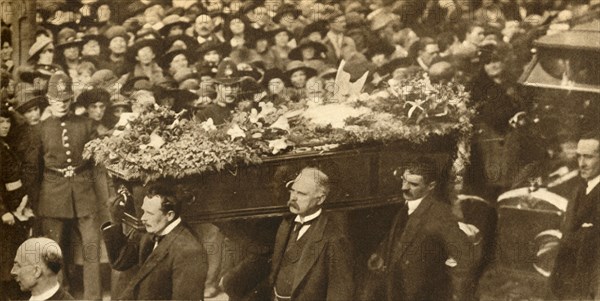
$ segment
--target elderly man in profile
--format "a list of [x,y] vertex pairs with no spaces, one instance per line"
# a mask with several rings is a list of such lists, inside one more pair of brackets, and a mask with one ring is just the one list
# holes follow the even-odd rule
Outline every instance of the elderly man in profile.
[[41,237],[28,239],[18,248],[12,269],[11,274],[20,287],[21,291],[27,291],[31,293],[29,300],[35,300],[39,301],[46,300],[74,300],[72,296],[62,288],[58,280],[58,275],[62,267],[63,258],[61,249],[58,243],[48,238]]
[[331,215],[323,211],[322,207],[329,194],[331,182],[329,176],[319,169],[314,167],[305,167],[292,182],[288,183],[290,194],[288,206],[293,216],[284,220],[279,227],[276,237],[270,279],[274,294],[274,300],[353,300],[353,266],[348,238],[344,233],[343,228]]

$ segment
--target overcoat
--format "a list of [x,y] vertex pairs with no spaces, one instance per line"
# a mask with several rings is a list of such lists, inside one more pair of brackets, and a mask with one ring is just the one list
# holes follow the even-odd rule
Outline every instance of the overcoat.
[[109,226],[103,228],[103,236],[107,249],[108,257],[112,267],[117,270],[124,271],[136,266],[140,267],[135,275],[129,279],[123,291],[118,295],[117,300],[203,300],[204,287],[208,266],[208,261],[206,251],[200,242],[186,224],[182,223],[165,236],[155,249],[152,235],[136,233],[128,237],[123,234],[121,227]]
[[578,189],[577,197],[568,203],[565,219],[562,227],[563,237],[560,243],[553,271],[550,280],[552,290],[555,295],[562,299],[593,299],[600,298],[600,204],[600,185],[596,186],[589,194],[585,195],[585,186],[581,184]]
[[[293,281],[291,299],[295,301],[334,300],[344,301],[353,299],[353,265],[350,244],[340,225],[324,211],[319,218],[311,226],[306,233],[308,239],[299,259]],[[294,226],[293,218],[288,218],[283,220],[277,232],[272,261],[272,269],[270,277],[270,283],[273,288],[282,263],[287,243]]]
[[370,271],[365,281],[365,288],[360,293],[360,300],[413,300],[417,301],[432,300],[470,300],[469,295],[474,291],[473,282],[470,278],[476,256],[475,250],[465,233],[461,231],[458,225],[458,221],[451,212],[449,205],[440,202],[429,196],[424,198],[419,206],[409,217],[403,231],[395,231],[397,225],[401,218],[399,213],[393,220],[391,231],[380,245],[376,253],[383,261],[379,269]]

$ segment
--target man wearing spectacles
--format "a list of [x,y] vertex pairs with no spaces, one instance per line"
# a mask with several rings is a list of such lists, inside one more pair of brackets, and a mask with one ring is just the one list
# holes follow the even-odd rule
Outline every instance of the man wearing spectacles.
[[18,248],[11,271],[11,275],[19,285],[22,291],[27,291],[31,293],[30,300],[40,301],[47,300],[74,300],[72,296],[62,288],[58,280],[58,274],[62,267],[63,256],[60,246],[53,240],[41,237],[28,239]]

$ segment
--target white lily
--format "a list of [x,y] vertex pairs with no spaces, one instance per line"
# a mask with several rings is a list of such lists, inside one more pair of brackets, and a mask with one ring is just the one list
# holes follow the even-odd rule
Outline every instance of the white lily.
[[227,133],[231,138],[231,140],[235,140],[237,138],[245,138],[245,133],[240,127],[238,124],[233,124],[233,125],[227,132]]
[[288,120],[285,116],[281,116],[269,127],[271,128],[275,128],[283,130],[288,131],[290,130],[290,126]]
[[212,118],[208,118],[207,120],[201,123],[202,128],[206,131],[213,131],[217,129]]
[[288,146],[288,145],[285,138],[284,137],[274,140],[269,140],[269,148],[272,149],[272,154],[274,154],[274,155],[278,153],[282,150],[286,149]]

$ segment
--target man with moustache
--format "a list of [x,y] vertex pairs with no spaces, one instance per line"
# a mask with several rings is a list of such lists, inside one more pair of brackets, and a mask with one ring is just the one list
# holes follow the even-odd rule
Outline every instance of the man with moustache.
[[192,231],[181,219],[181,201],[176,198],[175,193],[170,186],[157,184],[149,187],[143,200],[141,220],[145,227],[147,233],[133,232],[126,236],[123,232],[122,222],[123,214],[123,197],[118,197],[113,200],[110,207],[112,221],[102,225],[103,238],[107,248],[108,257],[112,267],[117,270],[124,271],[139,265],[139,270],[131,277],[122,292],[117,296],[116,300],[203,300],[205,282],[207,271],[207,254],[199,239],[194,236]]
[[274,300],[278,301],[285,300],[352,300],[354,288],[353,283],[353,266],[350,245],[341,225],[328,213],[323,211],[322,206],[327,198],[331,188],[332,181],[329,176],[316,167],[306,167],[300,173],[288,186],[290,190],[290,197],[288,202],[289,210],[294,215],[283,220],[277,232],[272,261],[272,270],[269,279],[273,290]]
[[472,245],[465,233],[460,230],[458,221],[451,212],[450,206],[439,201],[434,195],[434,190],[438,182],[436,167],[432,160],[425,158],[418,158],[404,168],[395,170],[394,175],[400,179],[403,196],[406,201],[393,221],[391,230],[377,250],[368,261],[369,272],[365,280],[365,286],[360,292],[359,300],[416,300],[470,300],[467,293],[471,293],[474,289],[468,280],[470,267],[468,248]]
[[215,42],[223,42],[223,40],[218,37],[213,31],[215,26],[213,18],[209,14],[205,13],[202,13],[196,17],[194,25],[194,36],[197,42],[201,45],[206,42],[210,41]]
[[97,137],[97,132],[92,120],[83,116],[77,116],[69,110],[73,101],[72,80],[64,73],[60,71],[53,74],[50,78],[46,96],[52,116],[40,123],[35,132],[39,134],[33,147],[41,159],[38,163],[42,170],[41,185],[38,200],[37,213],[41,220],[41,225],[44,236],[52,239],[62,245],[64,250],[70,241],[64,234],[72,232],[69,227],[75,226],[82,236],[84,300],[101,300],[100,263],[100,240],[96,218],[98,207],[93,178],[93,165],[88,158],[84,158],[83,153],[85,144]]
[[600,297],[600,204],[600,184],[600,137],[597,131],[584,134],[578,142],[577,149],[579,172],[581,179],[575,199],[568,203],[565,219],[562,228],[563,236],[556,259],[554,269],[550,281],[552,291],[559,299],[586,299],[595,300]]
[[22,291],[26,291],[31,293],[30,300],[35,300],[39,301],[48,300],[75,300],[68,292],[66,292],[60,284],[58,275],[62,267],[63,261],[62,252],[60,246],[54,241],[48,238],[41,237],[39,238],[31,238],[22,243],[18,249],[14,259],[14,263],[11,271],[11,275],[19,285]]

